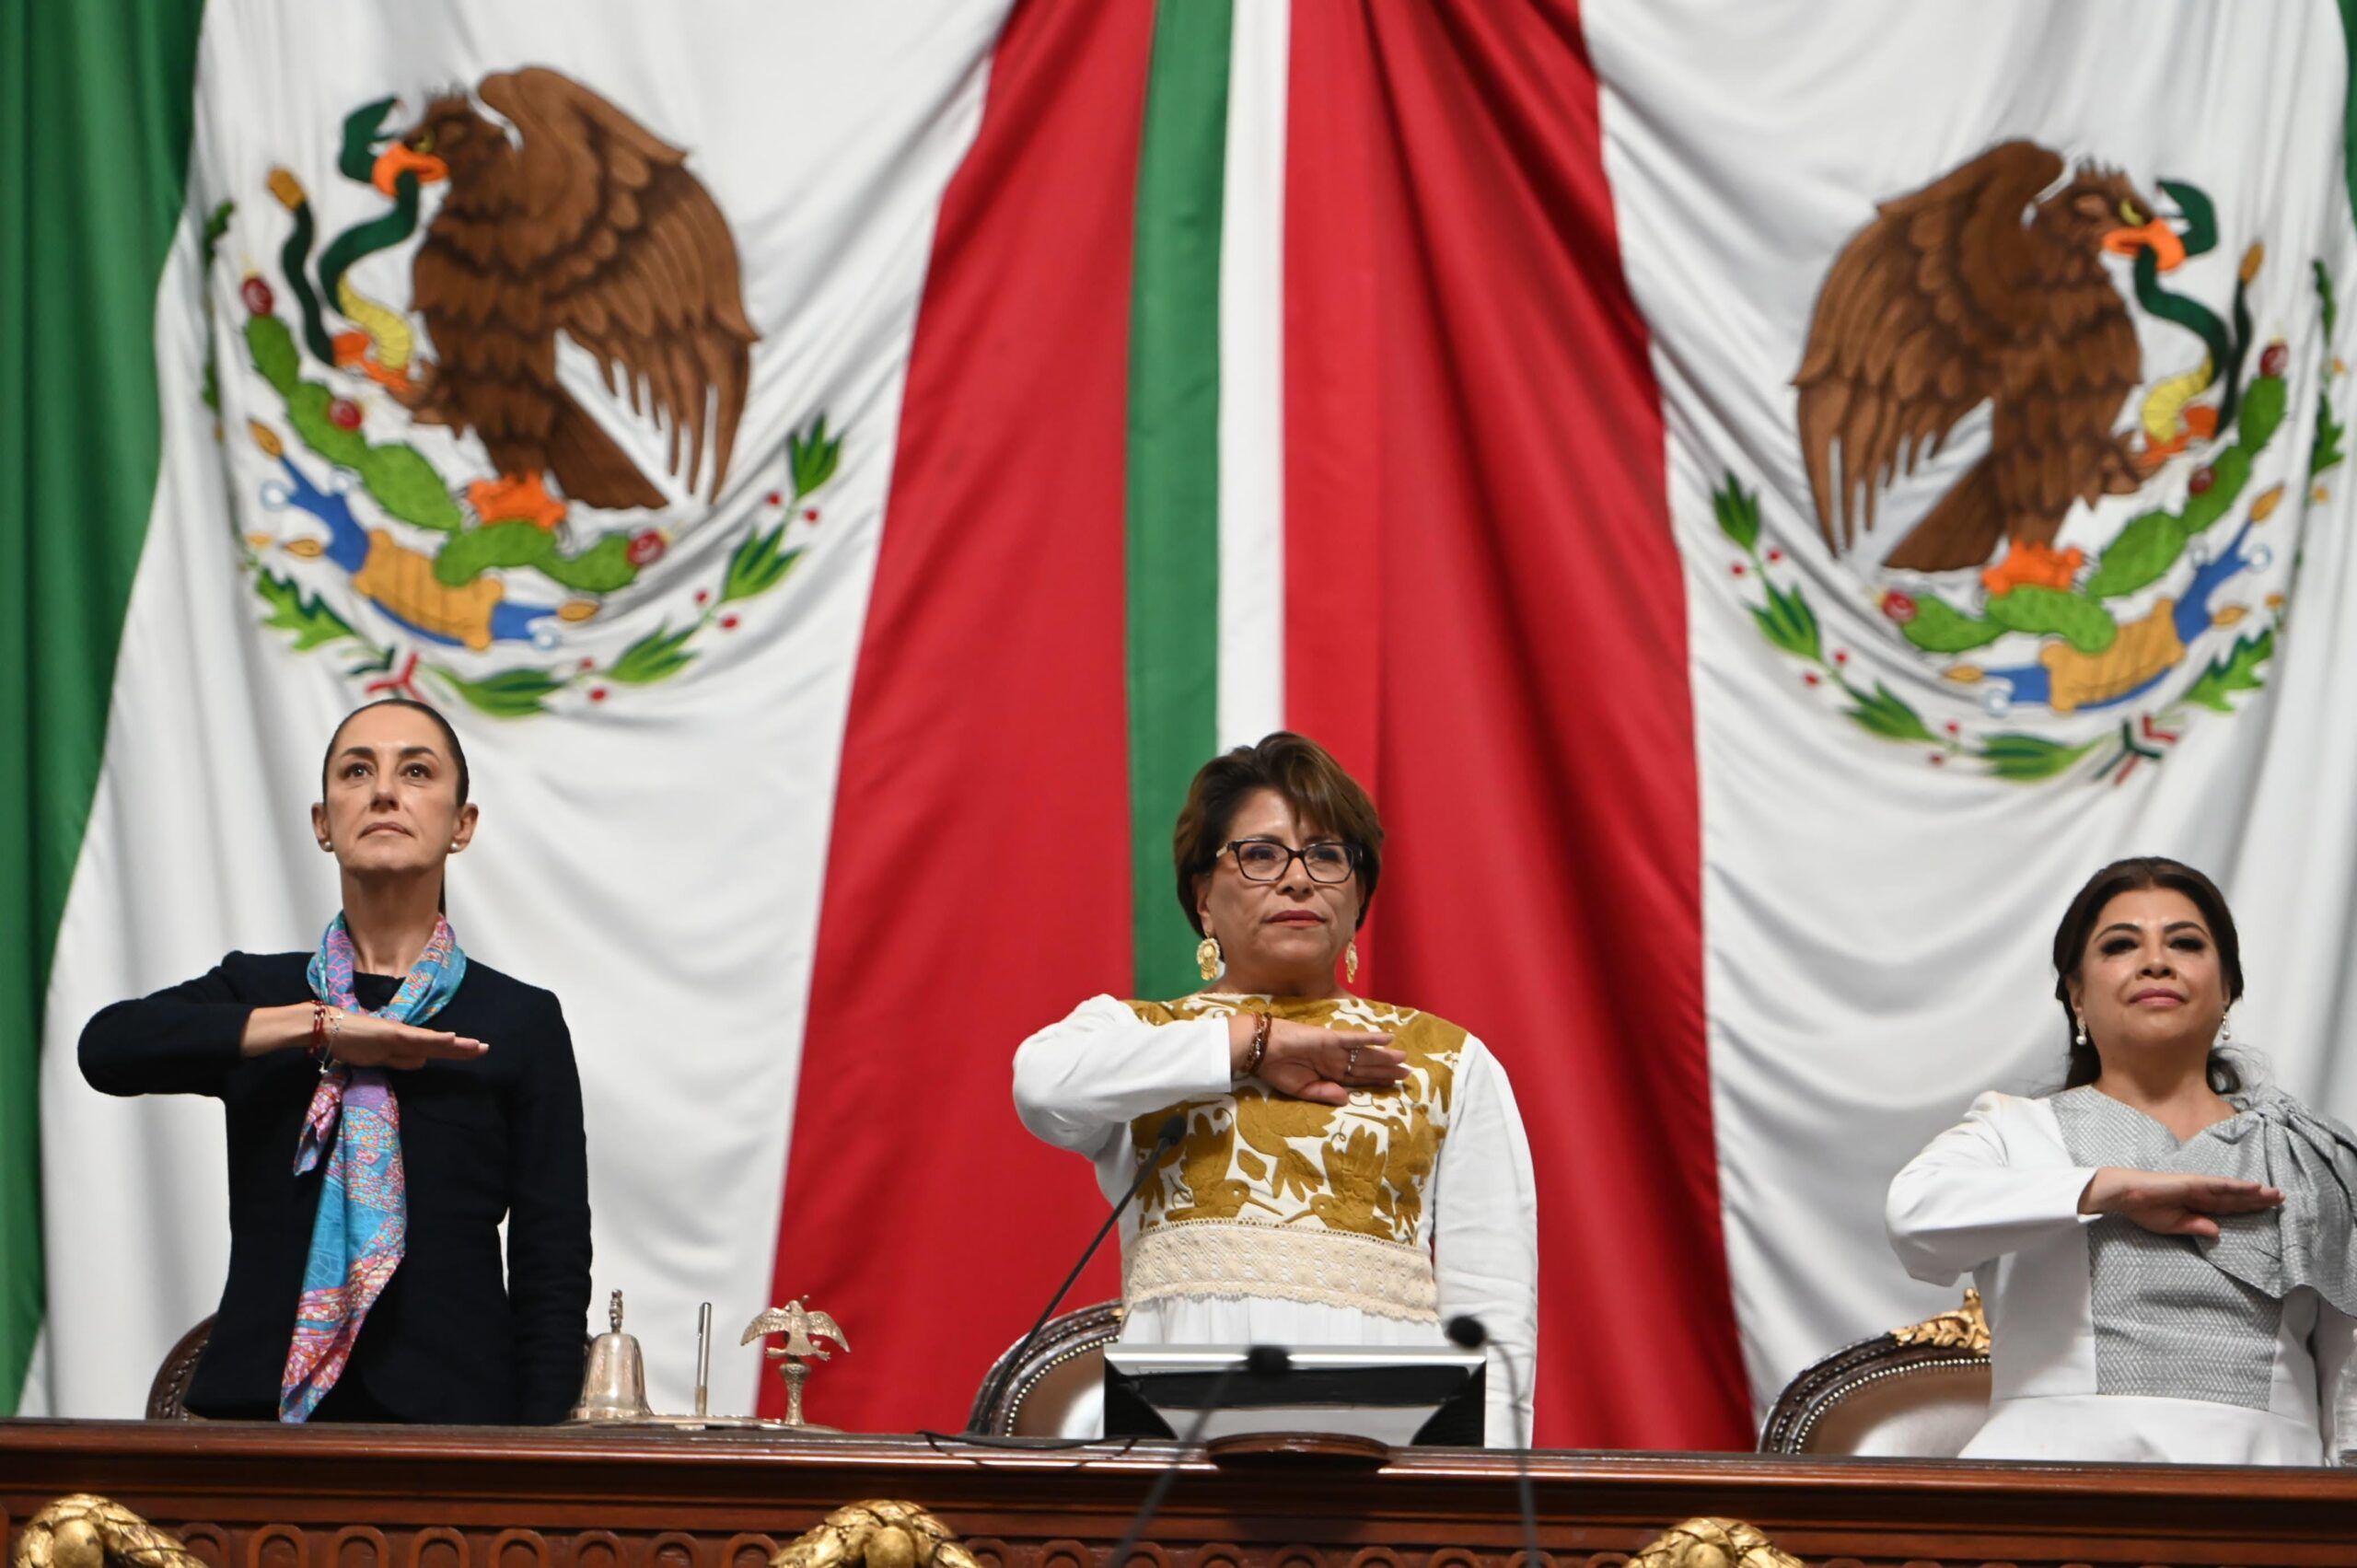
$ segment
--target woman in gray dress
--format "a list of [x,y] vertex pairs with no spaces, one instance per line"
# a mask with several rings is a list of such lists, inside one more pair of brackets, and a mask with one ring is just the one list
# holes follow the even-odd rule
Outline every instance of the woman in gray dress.
[[2228,1010],[2244,991],[2237,934],[2223,896],[2206,876],[2176,861],[2146,856],[2105,866],[2074,898],[2054,937],[2055,988],[2071,1034],[2064,1089],[2039,1099],[1987,1093],[1894,1179],[1886,1214],[1892,1245],[1913,1277],[1945,1285],[1970,1272],[1988,1305],[1994,1366],[1991,1411],[1966,1457],[2318,1465],[2357,1447],[2357,1381],[2344,1376],[2357,1335],[2357,1135],[2252,1076],[2229,1052]]

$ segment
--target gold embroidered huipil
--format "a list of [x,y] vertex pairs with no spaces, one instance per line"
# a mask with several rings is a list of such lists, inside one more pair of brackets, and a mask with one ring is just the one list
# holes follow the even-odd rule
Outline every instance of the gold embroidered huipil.
[[1342,1307],[1393,1318],[1435,1320],[1438,1300],[1431,1253],[1430,1191],[1449,1121],[1465,1031],[1430,1015],[1353,997],[1308,1001],[1210,993],[1168,1003],[1130,1002],[1138,1017],[1158,1025],[1248,1011],[1334,1029],[1389,1031],[1410,1074],[1390,1089],[1354,1092],[1346,1106],[1331,1107],[1277,1095],[1257,1078],[1239,1080],[1224,1094],[1187,1099],[1132,1121],[1132,1142],[1140,1158],[1151,1154],[1157,1131],[1173,1112],[1185,1116],[1186,1134],[1161,1160],[1141,1191],[1136,1237],[1124,1257],[1124,1301],[1131,1305],[1170,1296],[1265,1297]]

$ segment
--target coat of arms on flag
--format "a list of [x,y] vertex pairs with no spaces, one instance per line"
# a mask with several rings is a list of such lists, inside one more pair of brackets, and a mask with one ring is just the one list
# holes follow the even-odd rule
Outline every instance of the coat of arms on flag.
[[[742,499],[728,490],[758,334],[744,308],[736,238],[687,156],[589,86],[536,66],[485,75],[474,92],[441,92],[407,128],[392,129],[394,99],[364,103],[343,120],[333,190],[315,193],[284,165],[266,178],[274,243],[223,202],[207,228],[208,256],[229,238],[259,248],[238,284],[240,354],[215,355],[215,408],[223,368],[251,380],[247,435],[273,470],[251,488],[273,524],[248,528],[240,542],[269,625],[291,633],[296,649],[333,648],[372,691],[435,688],[498,717],[543,713],[565,692],[601,703],[615,685],[644,686],[679,675],[709,634],[736,631],[745,603],[780,585],[810,541],[842,443],[819,412],[788,436],[778,482]],[[612,610],[645,595],[663,605],[654,626],[617,636],[603,630]],[[694,584],[661,563],[696,533],[725,537],[693,552]],[[381,298],[386,278],[408,283],[406,305]]]
[[[1849,717],[1872,734],[1928,748],[1931,761],[1968,761],[2002,778],[2121,777],[2174,741],[2194,709],[2232,713],[2235,694],[2259,687],[2290,600],[2298,552],[2267,537],[2288,490],[2305,494],[2344,454],[2328,392],[2321,394],[2309,450],[2290,450],[2292,344],[2328,340],[2335,308],[2333,278],[2316,261],[2305,318],[2256,319],[2251,287],[2270,262],[2263,238],[2246,238],[2225,299],[2176,287],[2172,273],[2222,244],[2219,206],[2199,184],[2163,179],[2159,203],[2119,170],[2017,139],[1989,148],[1919,188],[1881,203],[1825,271],[1793,384],[1816,541],[1833,563],[1858,573],[1889,634],[1873,651],[1832,645],[1802,586],[1782,581],[1787,550],[1765,535],[1757,494],[1731,471],[1713,495],[1720,529],[1741,553],[1730,567],[1759,584],[1751,612],[1765,640],[1801,664],[1804,682],[1841,693]],[[1951,716],[1899,694],[1887,668],[1933,671],[1953,695]],[[1893,487],[1937,466],[1937,477],[1906,511],[1891,505]]]

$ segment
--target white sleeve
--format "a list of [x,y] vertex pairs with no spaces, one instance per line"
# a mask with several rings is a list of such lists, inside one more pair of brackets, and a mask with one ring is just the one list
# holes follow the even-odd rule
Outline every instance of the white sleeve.
[[2357,1460],[2357,1321],[2321,1299],[2311,1342],[2316,1367],[2325,1461],[2332,1465],[2349,1465]]
[[1457,1074],[1456,1100],[1435,1171],[1433,1221],[1438,1305],[1444,1322],[1460,1314],[1477,1317],[1490,1336],[1485,1435],[1488,1446],[1507,1447],[1528,1444],[1536,1371],[1538,1240],[1535,1179],[1525,1129],[1504,1069],[1479,1040],[1469,1036]]
[[1910,1276],[1942,1286],[1997,1258],[2089,1224],[2096,1216],[2079,1214],[2078,1202],[2096,1171],[2067,1165],[2014,1167],[1999,1121],[2007,1097],[1990,1092],[1976,1098],[1964,1121],[1938,1135],[1892,1179],[1884,1215],[1888,1240]]
[[1097,1156],[1123,1136],[1132,1120],[1190,1098],[1224,1093],[1233,1085],[1226,1018],[1215,1016],[1159,1026],[1144,1020],[1118,999],[1100,994],[1085,1001],[1068,1016],[1029,1037],[1016,1051],[1014,1063],[1014,1098],[1019,1118],[1030,1132],[1049,1144]]

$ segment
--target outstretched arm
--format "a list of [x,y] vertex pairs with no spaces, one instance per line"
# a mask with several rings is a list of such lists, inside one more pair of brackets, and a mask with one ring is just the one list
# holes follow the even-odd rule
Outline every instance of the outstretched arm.
[[1256,1061],[1253,1044],[1260,1018],[1249,1011],[1163,1025],[1154,1025],[1111,996],[1098,995],[1025,1041],[1015,1057],[1015,1099],[1026,1127],[1050,1144],[1096,1156],[1123,1134],[1132,1121],[1188,1098],[1224,1093],[1249,1070],[1282,1096],[1340,1106],[1354,1088],[1388,1087],[1407,1075],[1403,1054],[1390,1047],[1391,1035],[1378,1031],[1334,1030],[1298,1021],[1271,1020]]
[[1998,1121],[2004,1097],[1986,1093],[1974,1101],[1964,1121],[1938,1135],[1892,1179],[1886,1202],[1886,1229],[1890,1244],[1910,1277],[1945,1286],[1985,1262],[2090,1223],[2094,1216],[2081,1212],[2080,1200],[2096,1171],[2070,1166],[2014,1167]]
[[1013,1091],[1018,1116],[1028,1130],[1047,1143],[1096,1156],[1126,1134],[1131,1121],[1186,1099],[1225,1092],[1234,1080],[1227,1018],[1209,1017],[1158,1026],[1141,1017],[1121,1001],[1101,993],[1084,1002],[1066,1017],[1029,1037],[1016,1051]]
[[291,1008],[260,1007],[241,997],[230,973],[232,956],[202,976],[146,995],[109,1005],[89,1020],[80,1037],[77,1056],[85,1080],[103,1093],[118,1096],[166,1093],[220,1095],[229,1073],[249,1054],[291,1043],[308,1034],[308,1007],[297,1035]]

